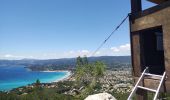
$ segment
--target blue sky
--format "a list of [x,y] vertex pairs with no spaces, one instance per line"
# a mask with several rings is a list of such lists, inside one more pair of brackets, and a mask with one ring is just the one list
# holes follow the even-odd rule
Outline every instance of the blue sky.
[[[91,54],[100,44],[113,30],[120,22],[130,11],[130,0],[0,0],[0,10],[1,14],[0,19],[0,59],[18,59],[27,58],[46,59],[63,58],[67,58],[86,55],[90,56]],[[115,56],[120,55],[130,55],[129,34],[129,25],[127,20],[123,25],[110,39],[95,56],[102,56],[111,55]],[[153,5],[153,4],[144,1],[144,9]]]

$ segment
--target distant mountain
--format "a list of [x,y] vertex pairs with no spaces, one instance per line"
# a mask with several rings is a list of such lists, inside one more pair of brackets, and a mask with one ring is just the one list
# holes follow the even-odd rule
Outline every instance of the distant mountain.
[[92,62],[97,61],[102,61],[106,63],[111,63],[109,62],[118,63],[131,63],[131,56],[102,56],[98,57],[91,57],[87,59]]
[[[48,67],[48,68],[52,66],[53,66],[52,69],[57,68],[73,68],[75,67],[76,59],[77,58],[66,58],[62,59],[50,59],[44,60],[30,59],[14,60],[0,60],[0,66],[4,66],[19,65],[24,65],[24,66],[33,68],[35,67],[39,69],[41,67],[45,68]],[[130,64],[131,62],[131,57],[129,56],[102,56],[98,57],[90,57],[88,58],[89,62],[101,61],[104,62],[107,66],[111,68],[111,67],[115,67],[115,65],[120,64]]]

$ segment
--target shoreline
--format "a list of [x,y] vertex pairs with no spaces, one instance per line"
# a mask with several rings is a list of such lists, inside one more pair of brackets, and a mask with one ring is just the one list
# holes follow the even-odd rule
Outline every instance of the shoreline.
[[46,71],[39,71],[42,72],[72,72],[68,70],[48,70]]
[[[48,70],[46,71],[38,71],[41,72],[49,73],[60,72],[65,72],[65,75],[60,78],[57,78],[57,77],[50,81],[42,82],[42,84],[50,83],[51,84],[56,84],[54,83],[65,81],[70,79],[73,74],[70,70],[51,70],[53,71]],[[25,87],[29,86],[33,86],[34,83],[28,83],[30,84],[26,84],[21,86],[14,87],[10,89],[6,89],[0,90],[1,91],[10,91],[14,89]],[[41,80],[40,79],[40,81],[41,81]]]
[[[61,71],[63,72],[67,72],[67,74],[63,77],[61,79],[57,79],[50,83],[54,83],[67,80],[71,77],[73,73],[70,71]],[[60,70],[59,72],[61,72]]]
[[71,71],[67,70],[51,70],[53,71],[48,70],[46,71],[39,71],[42,72],[50,72],[48,73],[53,72],[66,72],[67,74],[59,79],[57,79],[51,82],[47,82],[50,83],[54,83],[67,80],[71,77],[73,73]]

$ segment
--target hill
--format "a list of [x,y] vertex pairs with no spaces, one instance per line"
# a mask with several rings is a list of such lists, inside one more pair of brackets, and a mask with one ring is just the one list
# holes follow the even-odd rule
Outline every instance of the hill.
[[[76,58],[66,58],[62,59],[50,59],[44,60],[30,59],[14,60],[0,60],[0,66],[6,66],[21,65],[26,66],[26,67],[31,69],[34,70],[54,70],[69,69],[73,69],[75,68]],[[90,62],[101,61],[105,63],[108,67],[109,68],[113,68],[118,67],[123,64],[128,65],[126,64],[130,65],[131,61],[131,57],[129,56],[101,56],[99,57],[89,57],[88,60]]]

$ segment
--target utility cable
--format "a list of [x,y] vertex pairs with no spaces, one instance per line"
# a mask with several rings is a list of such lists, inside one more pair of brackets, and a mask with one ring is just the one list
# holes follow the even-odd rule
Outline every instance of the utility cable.
[[130,14],[128,14],[121,22],[111,33],[99,46],[92,54],[91,56],[94,56],[103,46],[111,37],[120,27],[127,19],[128,18]]

